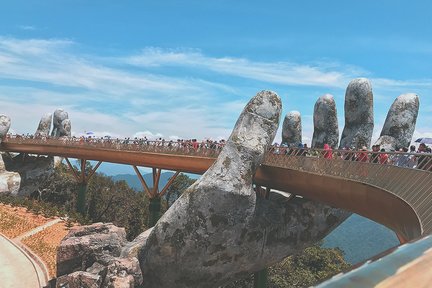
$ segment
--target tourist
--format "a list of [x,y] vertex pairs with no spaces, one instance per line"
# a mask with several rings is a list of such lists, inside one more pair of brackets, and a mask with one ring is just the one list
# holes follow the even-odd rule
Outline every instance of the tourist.
[[380,145],[373,145],[372,148],[371,158],[370,162],[373,163],[377,163],[375,164],[379,163],[379,157]]
[[323,154],[325,159],[332,159],[333,157],[332,148],[328,145],[330,144],[325,143],[327,144],[324,144],[324,152]]
[[368,155],[366,146],[363,146],[360,152],[357,153],[357,157],[356,160],[360,162],[368,162]]
[[379,159],[379,163],[382,164],[388,164],[388,161],[389,157],[387,153],[385,153],[385,149],[383,148],[379,151],[381,152],[378,157]]

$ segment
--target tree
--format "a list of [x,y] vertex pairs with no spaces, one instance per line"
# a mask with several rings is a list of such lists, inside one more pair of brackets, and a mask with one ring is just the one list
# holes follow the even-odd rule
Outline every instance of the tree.
[[[343,257],[343,252],[337,248],[323,248],[319,246],[313,246],[304,249],[301,253],[287,257],[281,262],[269,268],[269,279],[268,288],[275,288],[298,287],[306,287],[314,285],[321,282],[330,277],[350,268],[350,264],[345,261]],[[226,288],[239,288],[253,287],[253,276],[252,275],[242,280],[236,281],[224,287]]]
[[166,200],[167,202],[168,208],[177,200],[186,189],[196,181],[195,179],[192,179],[186,175],[182,173],[180,173],[168,189],[165,195]]

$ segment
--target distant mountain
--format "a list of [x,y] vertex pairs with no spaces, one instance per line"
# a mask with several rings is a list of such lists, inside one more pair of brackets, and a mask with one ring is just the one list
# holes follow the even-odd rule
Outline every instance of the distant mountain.
[[[140,181],[137,175],[135,174],[118,174],[110,177],[115,181],[117,181],[124,180],[129,186],[137,191],[143,191],[143,189]],[[173,172],[163,172],[160,177],[159,184],[160,191],[174,174]],[[143,177],[149,187],[153,187],[153,177],[152,173],[148,173],[143,175]]]
[[338,247],[344,251],[346,261],[353,264],[366,260],[377,254],[395,246],[399,244],[399,242],[394,232],[384,226],[356,214],[354,214],[350,217],[323,240],[323,247],[331,248]]

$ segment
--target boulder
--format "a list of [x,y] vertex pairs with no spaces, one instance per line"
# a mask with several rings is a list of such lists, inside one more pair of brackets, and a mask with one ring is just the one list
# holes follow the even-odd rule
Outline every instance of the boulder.
[[4,139],[6,136],[8,132],[11,125],[11,121],[10,117],[2,114],[1,116],[0,114],[0,144],[3,138]]
[[123,245],[127,242],[125,228],[119,228],[110,223],[94,223],[94,224],[87,226],[74,227],[62,241],[57,252],[57,276],[59,276],[81,270],[84,271],[105,255],[110,255],[116,257],[120,256],[120,253]]
[[110,223],[96,223],[92,225],[72,228],[68,235],[63,239],[58,250],[57,257],[57,276],[59,276],[57,284],[61,283],[62,287],[74,287],[78,282],[80,288],[101,287],[115,287],[119,288],[126,287],[138,287],[142,284],[143,280],[138,260],[136,257],[121,257],[120,255],[124,245],[128,243],[126,240],[126,236],[124,228],[119,228]]
[[296,111],[291,111],[287,113],[283,122],[282,133],[282,143],[286,144],[290,146],[295,146],[297,148],[298,144],[302,143],[302,132],[301,117],[300,112]]
[[73,273],[59,277],[56,282],[56,287],[59,288],[101,288],[102,281],[102,277],[98,275],[82,271],[78,271]]
[[15,196],[18,195],[21,184],[21,178],[19,173],[14,172],[10,172],[6,170],[5,164],[3,160],[3,155],[0,155],[0,193],[5,193],[10,194]]
[[359,78],[351,81],[346,89],[345,100],[345,124],[340,143],[340,148],[351,147],[361,148],[363,146],[370,147],[374,124],[373,109],[373,96],[371,82],[365,78]]
[[49,135],[51,129],[52,115],[51,113],[48,113],[43,116],[42,117],[40,121],[37,129],[35,133],[35,137],[37,138],[50,136]]
[[319,98],[315,104],[314,109],[313,121],[314,123],[314,129],[312,141],[311,146],[313,148],[318,148],[322,149],[325,144],[329,144],[333,149],[338,147],[339,139],[339,133],[337,115],[336,105],[333,96],[329,94],[325,94]]
[[41,186],[54,172],[54,162],[53,157],[49,156],[45,157],[43,156],[39,157],[26,154],[19,154],[12,158],[4,158],[7,171],[12,171],[18,173],[21,179],[21,184],[18,192],[18,196],[28,196],[37,191],[38,191]]
[[62,126],[62,122],[67,119],[68,119],[68,113],[62,109],[58,109],[56,110],[55,110],[53,118],[53,129],[51,133],[51,136],[58,137],[60,137],[60,130]]
[[[419,108],[419,99],[417,95],[412,93],[406,93],[408,94],[403,94],[397,97],[393,103],[387,115],[386,120],[382,129],[380,137],[377,144],[384,142],[389,142],[388,137],[392,137],[391,149],[396,150],[403,147],[409,147],[415,129]],[[387,136],[387,139],[380,139],[384,136]]]

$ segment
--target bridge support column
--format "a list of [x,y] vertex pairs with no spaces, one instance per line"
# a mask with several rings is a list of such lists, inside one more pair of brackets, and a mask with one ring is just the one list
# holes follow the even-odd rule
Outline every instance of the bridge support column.
[[[268,270],[269,269],[266,268],[254,273],[254,288],[266,288],[268,283]],[[271,189],[269,188],[264,188],[256,184],[255,189],[257,196],[268,200]]]
[[265,288],[267,287],[268,279],[268,269],[266,268],[264,269],[259,271],[254,274],[254,288]]
[[80,161],[81,171],[79,172],[73,167],[68,158],[65,158],[66,162],[67,163],[75,178],[79,184],[76,203],[76,208],[77,212],[84,216],[85,216],[86,193],[87,189],[87,185],[89,180],[94,174],[102,162],[103,161],[99,161],[94,168],[90,169],[89,173],[86,175],[86,165],[87,159],[79,159]]
[[85,207],[86,199],[87,183],[80,183],[79,186],[79,188],[77,196],[76,206],[77,212],[81,214],[81,215],[85,215]]
[[161,216],[161,199],[160,197],[150,198],[149,209],[149,216],[148,223],[149,227],[153,227],[157,222]]
[[148,223],[149,227],[153,227],[157,222],[161,216],[161,200],[163,195],[165,194],[169,187],[176,178],[180,172],[177,171],[169,180],[159,193],[159,182],[162,169],[156,168],[152,168],[153,180],[153,187],[149,188],[148,184],[146,182],[141,173],[138,169],[137,166],[133,166],[134,169],[142,185],[144,191],[148,196],[150,201],[149,206],[149,216]]

